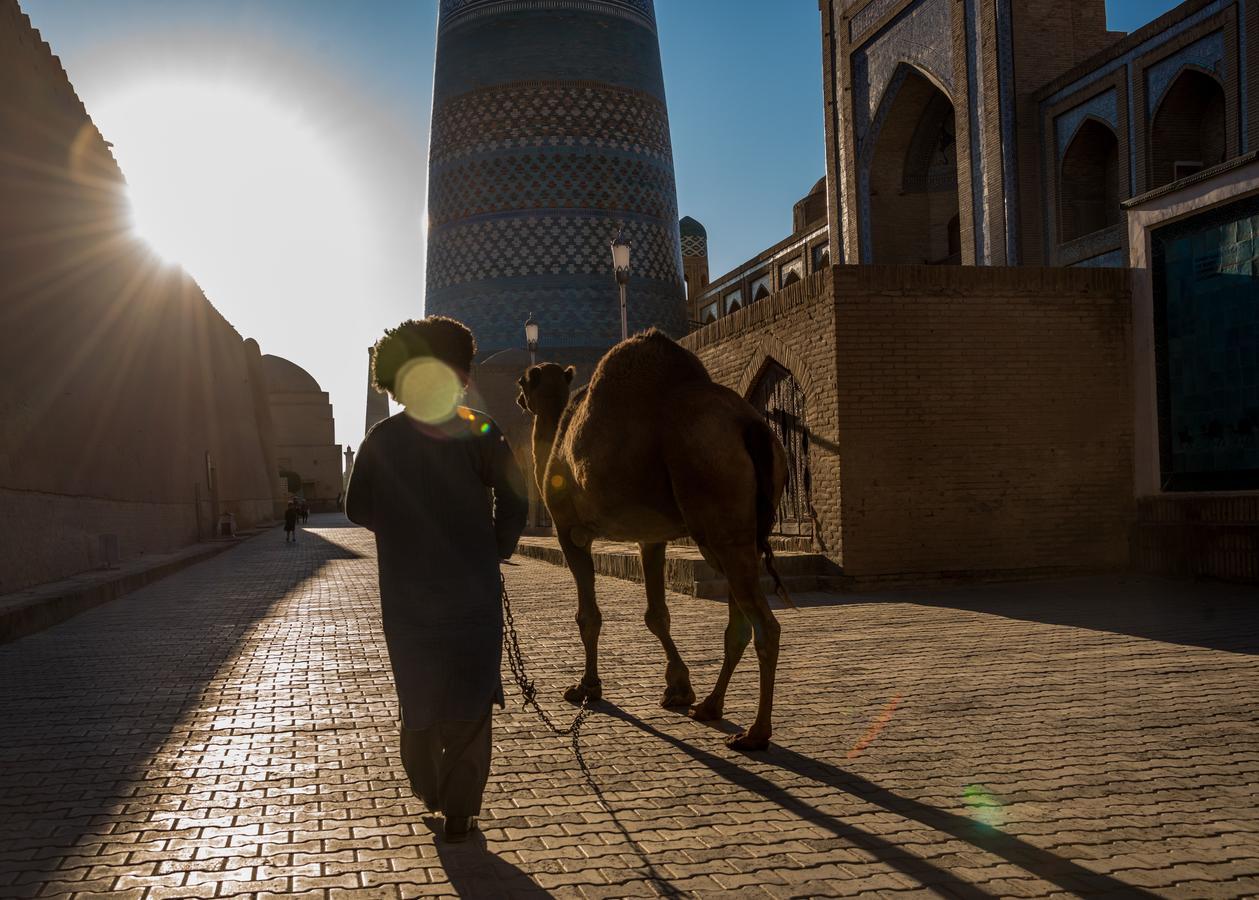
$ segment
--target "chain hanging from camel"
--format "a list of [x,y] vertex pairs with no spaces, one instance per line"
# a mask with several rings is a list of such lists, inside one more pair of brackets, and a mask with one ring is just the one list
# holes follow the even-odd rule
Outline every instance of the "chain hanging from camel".
[[536,684],[526,675],[524,658],[515,624],[505,578],[500,574],[501,592],[504,614],[505,649],[513,679],[521,692],[523,705],[532,708],[546,727],[557,736],[570,738],[573,752],[582,770],[589,773],[580,745],[580,730],[592,712],[588,696],[584,699],[571,724],[566,728],[559,728],[538,701]]

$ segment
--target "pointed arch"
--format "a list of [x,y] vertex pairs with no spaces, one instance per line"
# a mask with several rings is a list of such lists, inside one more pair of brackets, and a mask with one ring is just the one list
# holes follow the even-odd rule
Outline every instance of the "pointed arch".
[[1149,142],[1149,188],[1158,187],[1224,161],[1228,157],[1226,101],[1224,86],[1214,73],[1197,65],[1185,64],[1178,72],[1156,105],[1150,119]]
[[902,61],[891,80],[859,150],[859,191],[861,196],[862,262],[884,264],[946,263],[954,261],[950,246],[950,221],[961,213],[958,197],[955,108],[946,87],[926,69]]
[[1059,215],[1059,242],[1064,243],[1117,224],[1120,220],[1119,159],[1119,141],[1110,125],[1096,116],[1089,115],[1083,118],[1072,135],[1060,162],[1058,184]]

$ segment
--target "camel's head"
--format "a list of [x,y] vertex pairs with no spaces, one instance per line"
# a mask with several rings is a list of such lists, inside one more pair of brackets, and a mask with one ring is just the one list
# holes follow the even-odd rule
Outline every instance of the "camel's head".
[[516,401],[521,408],[535,416],[548,411],[557,416],[562,411],[567,403],[572,382],[576,371],[573,366],[562,367],[554,363],[543,363],[530,367],[518,380],[520,391]]

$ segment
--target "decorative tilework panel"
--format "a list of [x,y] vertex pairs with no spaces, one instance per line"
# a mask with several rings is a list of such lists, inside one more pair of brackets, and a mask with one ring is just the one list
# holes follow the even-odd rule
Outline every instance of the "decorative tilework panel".
[[683,235],[681,238],[681,252],[684,257],[700,257],[707,256],[707,241],[705,237],[698,235]]
[[[429,232],[426,284],[430,292],[458,283],[516,276],[611,273],[610,244],[620,222],[608,216],[555,215],[515,216],[452,224]],[[680,284],[681,265],[675,219],[672,233],[660,223],[633,221],[624,222],[625,238],[632,247],[632,272],[641,277]]]
[[[502,349],[523,347],[523,322],[530,314],[540,327],[542,342],[541,358],[546,359],[546,347],[608,347],[620,339],[619,296],[611,271],[596,275],[574,276],[535,276],[483,281],[432,291],[426,296],[425,313],[449,315],[468,324],[474,330],[482,356]],[[677,337],[685,333],[686,310],[674,285],[632,277],[628,288],[627,317],[631,333],[654,325]]]
[[531,10],[568,9],[612,15],[637,21],[654,30],[656,26],[653,0],[440,0],[439,31],[445,31],[484,16]]
[[430,225],[439,226],[454,220],[513,210],[570,209],[602,209],[633,212],[659,219],[670,219],[675,211],[676,193],[672,170],[653,161],[587,152],[550,152],[474,159],[446,166],[433,173],[428,202]]
[[1194,65],[1219,75],[1224,56],[1224,36],[1222,31],[1216,31],[1177,52],[1146,70],[1147,92],[1147,113],[1152,116],[1156,108],[1182,68],[1186,65]]
[[644,92],[587,82],[526,82],[481,89],[450,98],[439,104],[433,113],[430,165],[435,167],[462,156],[514,149],[550,147],[604,148],[647,156],[672,166],[672,160],[667,113],[664,103]]
[[852,55],[853,75],[853,103],[857,140],[863,140],[899,65],[909,63],[929,73],[951,95],[954,89],[953,78],[951,27],[951,12],[948,0],[921,0],[908,8],[864,47]]
[[1060,162],[1071,140],[1086,117],[1092,116],[1107,123],[1117,135],[1119,128],[1118,103],[1117,90],[1112,89],[1096,96],[1057,117],[1055,122],[1058,156]]
[[897,5],[900,0],[871,0],[867,5],[854,15],[850,21],[849,39],[854,42]]

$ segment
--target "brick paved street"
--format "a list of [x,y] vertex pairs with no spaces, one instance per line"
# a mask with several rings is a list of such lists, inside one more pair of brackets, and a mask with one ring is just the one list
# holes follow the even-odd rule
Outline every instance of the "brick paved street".
[[[640,621],[644,603],[639,586],[603,578],[605,704],[589,721],[582,744],[610,812],[602,809],[562,740],[545,735],[514,699],[496,719],[496,754],[481,842],[444,847],[395,763],[394,699],[376,613],[375,560],[370,534],[318,516],[295,549],[277,531],[47,631],[0,648],[0,896],[218,897],[276,892],[310,896],[633,896],[692,893],[709,896],[1241,896],[1259,894],[1259,603],[1252,588],[1117,578],[858,597],[804,596],[799,611],[785,611],[774,749],[749,758],[725,749],[720,732],[658,707],[664,657]],[[568,718],[559,693],[579,669],[573,590],[566,572],[533,560],[506,568],[526,651],[551,709]],[[674,630],[702,696],[716,675],[725,610],[719,602],[673,597]],[[748,724],[755,704],[755,656],[749,653],[736,676],[726,714],[734,724]]]

